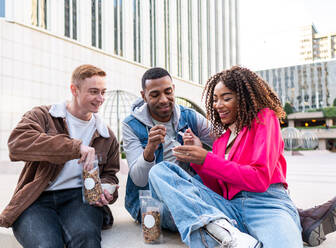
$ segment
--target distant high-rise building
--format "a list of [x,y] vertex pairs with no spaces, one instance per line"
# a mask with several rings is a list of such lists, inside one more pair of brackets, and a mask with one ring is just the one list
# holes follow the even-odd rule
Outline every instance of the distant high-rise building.
[[309,63],[290,66],[287,67],[275,68],[257,71],[257,72],[262,78],[268,82],[278,95],[283,105],[287,102],[291,103],[296,111],[304,111],[310,109],[323,108],[331,105],[336,97],[336,59],[332,59],[330,60],[320,61]]
[[327,59],[336,58],[336,33],[322,34],[318,34],[317,30],[313,24],[306,26],[302,27],[301,32],[300,51],[300,55],[302,62],[308,62]]
[[336,33],[324,34],[318,34],[314,25],[309,25],[301,28],[300,56],[303,63],[285,67],[264,69],[256,72],[268,82],[278,95],[283,104],[290,102],[296,111],[305,111],[311,109],[316,109],[331,106],[336,96]]

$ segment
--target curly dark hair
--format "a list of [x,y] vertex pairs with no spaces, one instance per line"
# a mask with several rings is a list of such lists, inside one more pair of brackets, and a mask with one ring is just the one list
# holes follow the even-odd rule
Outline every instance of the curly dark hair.
[[229,126],[222,123],[218,113],[213,106],[213,99],[214,89],[217,84],[221,82],[229,89],[235,93],[237,98],[237,115],[235,123],[236,123],[237,133],[241,131],[246,126],[250,129],[252,121],[256,118],[259,111],[265,108],[273,110],[279,119],[283,119],[286,115],[283,109],[280,101],[276,94],[264,80],[255,73],[248,69],[239,66],[235,66],[230,69],[218,73],[209,78],[203,91],[202,98],[205,96],[205,102],[207,117],[212,125],[212,133],[219,137]]

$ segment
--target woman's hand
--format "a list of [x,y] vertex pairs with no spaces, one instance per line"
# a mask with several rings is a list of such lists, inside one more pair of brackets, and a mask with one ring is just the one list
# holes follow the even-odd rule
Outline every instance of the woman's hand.
[[182,139],[183,137],[183,141],[185,145],[193,145],[197,146],[202,147],[202,144],[199,138],[192,132],[190,128],[188,128],[184,133]]
[[201,147],[193,145],[184,145],[182,146],[178,146],[173,149],[173,153],[179,161],[188,162],[198,164],[200,165],[203,164],[205,159],[208,152],[207,150],[206,150]]

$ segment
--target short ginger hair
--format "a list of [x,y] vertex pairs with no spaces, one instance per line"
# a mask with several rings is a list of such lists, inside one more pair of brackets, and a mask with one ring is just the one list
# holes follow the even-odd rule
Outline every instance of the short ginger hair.
[[89,64],[86,64],[78,66],[74,71],[73,71],[71,79],[71,84],[74,84],[75,86],[80,87],[81,82],[87,78],[90,78],[94,76],[99,76],[104,77],[106,76],[106,72],[99,68],[95,66]]

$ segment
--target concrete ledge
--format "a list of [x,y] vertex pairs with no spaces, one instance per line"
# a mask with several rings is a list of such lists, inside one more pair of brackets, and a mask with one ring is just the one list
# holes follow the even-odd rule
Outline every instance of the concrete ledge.
[[1,228],[0,229],[0,243],[2,247],[11,248],[20,248],[22,247],[16,240],[13,234],[11,229]]

